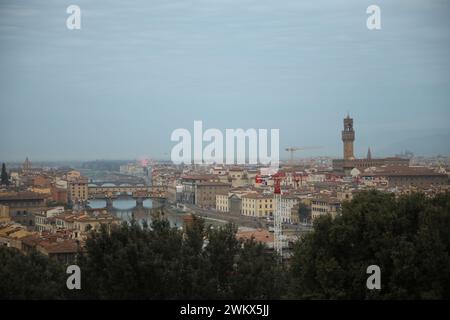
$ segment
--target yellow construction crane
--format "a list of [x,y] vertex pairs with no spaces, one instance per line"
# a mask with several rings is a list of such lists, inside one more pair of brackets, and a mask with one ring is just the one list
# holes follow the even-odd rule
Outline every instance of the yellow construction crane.
[[309,150],[319,149],[323,147],[289,147],[285,149],[286,151],[290,152],[290,160],[289,162],[292,166],[294,159],[294,152],[298,151]]

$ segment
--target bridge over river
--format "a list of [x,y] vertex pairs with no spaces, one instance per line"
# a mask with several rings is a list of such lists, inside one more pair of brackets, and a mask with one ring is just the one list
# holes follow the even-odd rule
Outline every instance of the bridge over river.
[[163,216],[168,219],[172,227],[181,227],[183,224],[183,215],[179,215],[171,214],[164,209],[166,204],[165,198],[150,198],[146,199],[138,198],[137,199],[127,195],[119,195],[113,198],[100,198],[90,199],[88,202],[88,207],[95,209],[106,209],[108,213],[112,214],[125,221],[129,221],[133,219],[139,222],[146,221],[149,225],[154,215]]
[[103,185],[99,186],[97,185],[89,184],[88,191],[89,199],[106,199],[108,198],[112,199],[116,198],[120,196],[130,196],[136,199],[142,198],[143,199],[165,199],[166,193],[167,188],[163,186],[155,186],[133,185]]

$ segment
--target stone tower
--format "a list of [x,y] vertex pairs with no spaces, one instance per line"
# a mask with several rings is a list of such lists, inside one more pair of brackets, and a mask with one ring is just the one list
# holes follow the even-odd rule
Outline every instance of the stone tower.
[[342,132],[342,138],[344,149],[344,159],[347,160],[354,159],[353,142],[354,144],[355,137],[355,133],[353,127],[353,120],[348,114],[347,116],[344,120],[344,129]]

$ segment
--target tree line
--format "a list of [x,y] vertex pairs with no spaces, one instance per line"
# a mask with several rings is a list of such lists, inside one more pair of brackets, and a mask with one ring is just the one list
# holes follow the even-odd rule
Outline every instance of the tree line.
[[[9,248],[0,248],[0,299],[448,299],[450,295],[450,197],[448,193],[429,198],[420,193],[395,198],[392,194],[370,191],[358,194],[352,201],[344,203],[341,213],[334,219],[328,216],[318,218],[314,225],[314,231],[304,236],[294,244],[291,260],[281,262],[273,251],[253,240],[238,240],[236,236],[237,228],[232,223],[216,229],[209,227],[198,217],[184,232],[170,227],[168,220],[154,219],[151,224],[125,223],[111,230],[105,228],[90,234],[83,252],[79,253],[76,264],[81,268],[81,290],[67,290],[65,265],[36,253],[24,255]],[[381,272],[381,290],[368,290],[366,286],[368,265],[379,265]]]

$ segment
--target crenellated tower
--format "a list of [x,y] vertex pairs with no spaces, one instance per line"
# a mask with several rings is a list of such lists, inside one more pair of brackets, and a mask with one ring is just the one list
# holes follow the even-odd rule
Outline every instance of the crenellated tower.
[[344,120],[344,129],[342,132],[342,138],[344,150],[344,159],[347,160],[354,159],[354,150],[353,145],[355,138],[355,132],[353,128],[353,120],[348,114],[347,116]]

